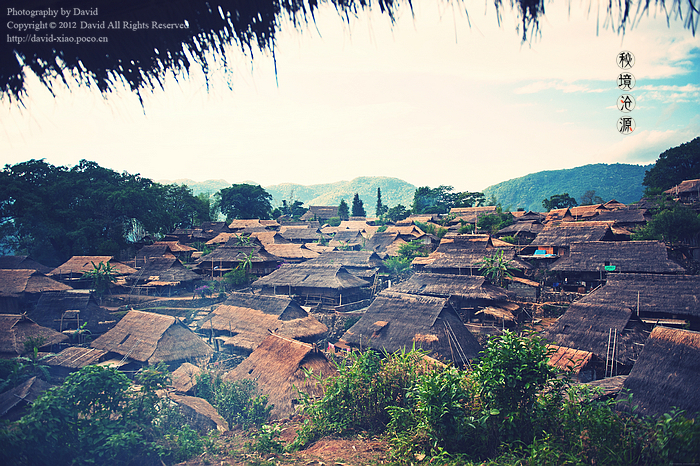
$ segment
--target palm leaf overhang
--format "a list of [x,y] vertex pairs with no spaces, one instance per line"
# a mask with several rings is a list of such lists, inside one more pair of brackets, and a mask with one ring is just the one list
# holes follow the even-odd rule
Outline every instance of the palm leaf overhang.
[[[23,10],[99,8],[99,16],[79,18],[92,21],[146,23],[185,24],[184,29],[117,29],[93,31],[89,34],[79,29],[70,31],[55,29],[47,32],[67,36],[89,35],[109,37],[107,43],[34,42],[24,41],[20,44],[7,40],[0,41],[0,96],[21,104],[26,94],[26,72],[32,71],[50,91],[54,81],[97,87],[104,94],[115,91],[119,85],[125,84],[141,98],[141,91],[162,87],[166,73],[171,72],[178,76],[186,76],[193,64],[200,66],[206,77],[214,64],[225,67],[227,63],[227,50],[233,45],[252,57],[258,51],[274,53],[276,34],[284,23],[301,30],[314,20],[314,14],[322,4],[332,5],[340,15],[348,21],[362,10],[378,9],[393,20],[399,8],[412,9],[411,0],[133,0],[91,1],[29,0],[20,3]],[[641,1],[632,12],[632,0],[607,1],[607,23],[621,33],[648,9],[652,0]],[[523,41],[539,33],[539,20],[545,11],[544,0],[510,0],[509,4],[519,17]],[[653,0],[656,5],[660,3],[668,17],[685,17],[685,27],[695,32],[698,20],[698,10],[691,0],[674,0],[669,9],[664,0]],[[498,21],[504,8],[502,0],[494,0]],[[462,0],[451,0],[462,6]]]

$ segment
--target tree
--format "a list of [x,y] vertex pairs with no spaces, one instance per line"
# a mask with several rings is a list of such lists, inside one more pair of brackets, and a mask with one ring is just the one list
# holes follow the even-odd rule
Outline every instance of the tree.
[[342,220],[348,220],[349,218],[349,209],[347,204],[345,200],[343,199],[342,199],[339,204],[338,209],[338,217]]
[[494,234],[500,230],[514,223],[513,215],[509,212],[502,212],[496,211],[498,213],[479,216],[478,221],[478,228],[482,231],[484,231],[490,234]]
[[456,194],[454,201],[453,207],[477,207],[485,205],[486,202],[484,194],[481,192],[461,192]]
[[376,217],[380,217],[387,213],[388,209],[388,206],[384,206],[382,202],[381,195],[381,190],[379,186],[377,189],[377,201],[375,211],[375,215]]
[[359,197],[359,193],[355,193],[353,198],[352,205],[352,217],[366,217],[366,213],[362,201]]
[[653,167],[646,171],[642,184],[646,187],[646,195],[658,194],[680,183],[685,180],[700,178],[700,137],[697,137],[691,141],[667,150],[661,154]]
[[292,202],[291,204],[286,200],[282,200],[282,206],[273,210],[271,214],[271,218],[277,218],[281,216],[285,215],[292,219],[297,220],[307,212],[308,208],[303,207],[303,203],[297,200]]
[[590,205],[601,204],[605,201],[601,197],[597,195],[595,190],[587,190],[581,197],[579,205],[585,206],[586,205]]
[[493,255],[484,257],[481,261],[477,262],[477,264],[482,275],[486,277],[492,284],[502,287],[504,284],[506,277],[512,277],[511,270],[520,270],[513,266],[511,262],[504,257],[504,252],[501,248]]
[[454,202],[454,194],[452,193],[453,187],[451,186],[442,185],[437,188],[431,188],[426,186],[417,188],[414,194],[412,209],[413,214],[444,214],[449,211]]
[[393,222],[396,222],[405,219],[411,215],[411,211],[406,209],[401,203],[397,205],[388,209],[386,213],[386,217]]
[[542,202],[543,207],[548,211],[559,209],[563,208],[574,207],[578,205],[575,199],[567,193],[553,195],[548,199],[544,199]]
[[689,242],[700,235],[700,216],[693,210],[680,204],[676,204],[669,208],[664,209],[656,213],[648,223],[632,236],[632,240],[659,240],[671,244],[682,242]]
[[270,202],[272,196],[259,185],[243,184],[235,184],[228,188],[225,188],[219,191],[220,203],[222,213],[226,216],[229,222],[235,219],[269,219],[271,214],[272,208]]
[[93,270],[89,271],[84,274],[84,278],[92,280],[92,287],[98,296],[102,296],[107,292],[108,292],[111,285],[116,282],[116,270],[110,263],[99,262],[96,266],[94,262],[91,262]]

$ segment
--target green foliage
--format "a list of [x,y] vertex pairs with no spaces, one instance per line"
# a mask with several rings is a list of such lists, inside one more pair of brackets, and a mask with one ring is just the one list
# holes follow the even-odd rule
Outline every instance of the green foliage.
[[262,426],[267,420],[272,407],[267,405],[267,395],[259,395],[256,381],[247,379],[231,382],[225,381],[219,376],[206,370],[197,376],[196,396],[206,399],[232,427],[238,425],[245,429],[255,426]]
[[514,223],[513,215],[509,212],[496,212],[498,213],[485,215],[478,218],[478,228],[482,231],[484,231],[490,234],[494,234],[498,231]]
[[412,260],[405,257],[388,257],[383,263],[391,275],[395,276],[399,276],[409,271],[411,267]]
[[411,215],[411,211],[406,209],[403,205],[399,204],[395,206],[388,209],[386,214],[386,218],[392,222],[396,222],[405,219]]
[[429,254],[425,251],[425,244],[420,240],[414,240],[403,244],[399,247],[398,252],[399,257],[407,259],[411,261],[417,257],[424,257]]
[[342,199],[339,204],[338,209],[338,215],[341,220],[343,220],[347,221],[349,218],[349,209],[347,204],[345,200],[343,199]]
[[1,429],[2,444],[0,458],[4,464],[62,465],[83,464],[160,464],[160,458],[166,458],[172,451],[160,443],[166,433],[165,427],[170,425],[168,417],[171,413],[165,401],[157,396],[156,391],[165,388],[169,382],[169,375],[163,366],[145,369],[135,376],[140,388],[134,390],[128,378],[117,370],[96,366],[88,366],[69,376],[63,385],[45,392],[35,401],[28,414],[19,421]]
[[291,204],[288,204],[287,200],[282,200],[282,205],[280,208],[276,208],[272,211],[271,216],[273,218],[277,218],[284,215],[288,216],[290,219],[298,221],[309,209],[304,207],[302,202],[298,200],[293,201]]
[[284,450],[284,445],[278,440],[281,435],[281,427],[276,424],[274,425],[262,425],[260,429],[253,435],[255,440],[251,445],[251,449],[256,452],[263,454],[281,454]]
[[415,225],[418,226],[424,233],[431,234],[441,239],[448,232],[448,228],[438,227],[431,223],[424,223],[415,221]]
[[551,195],[549,199],[545,199],[542,201],[542,205],[546,211],[548,211],[570,207],[574,207],[578,205],[576,200],[567,193]]
[[480,206],[484,204],[485,200],[484,194],[479,192],[452,192],[454,187],[442,185],[437,188],[421,187],[415,190],[412,207],[413,213],[421,214],[422,213],[445,214],[453,207],[467,207]]
[[358,193],[355,193],[353,198],[352,205],[352,217],[366,217],[366,213],[363,204],[362,200],[360,198]]
[[527,210],[538,211],[542,210],[542,200],[548,198],[554,194],[566,192],[571,193],[584,193],[588,190],[595,190],[596,194],[605,199],[615,199],[626,204],[637,202],[643,195],[643,190],[642,182],[645,172],[650,166],[645,166],[630,164],[592,164],[570,169],[542,171],[506,181],[485,188],[483,192],[488,197],[493,196],[497,197],[502,205]]
[[388,206],[385,206],[382,201],[381,193],[381,189],[379,186],[377,189],[377,198],[375,210],[375,215],[378,219],[379,218],[386,214],[388,210]]
[[221,212],[226,216],[229,222],[235,219],[269,219],[271,214],[272,208],[270,202],[272,196],[259,185],[244,184],[235,184],[219,191],[218,196],[220,203]]
[[223,275],[225,283],[235,287],[239,287],[247,284],[249,280],[245,269],[237,268]]
[[633,234],[632,240],[656,240],[663,241],[669,244],[675,244],[681,242],[689,242],[700,234],[700,217],[694,210],[679,204],[673,204],[672,208],[666,208],[654,214],[651,220],[639,230]]
[[604,203],[604,201],[601,197],[597,195],[595,190],[588,190],[581,196],[580,200],[579,205],[585,206],[586,205],[592,205]]
[[342,221],[340,217],[333,217],[327,220],[327,224],[332,227],[336,227],[340,225]]
[[504,258],[504,251],[501,249],[491,256],[487,256],[476,264],[480,267],[481,274],[487,278],[494,285],[504,287],[506,277],[512,277],[511,270],[517,271],[520,270],[513,266],[511,261]]
[[162,185],[136,175],[120,174],[83,159],[75,167],[54,166],[42,160],[32,160],[12,166],[8,165],[0,172],[0,223],[3,227],[0,248],[31,255],[34,259],[46,264],[59,264],[75,255],[116,255],[129,244],[140,239],[146,234],[162,235],[176,228],[190,228],[208,217],[207,207],[184,186]]
[[665,151],[660,155],[656,162],[650,169],[646,171],[642,184],[647,187],[647,194],[661,192],[679,184],[685,180],[700,178],[700,137],[697,137],[691,141]]
[[100,262],[96,266],[94,262],[91,262],[93,269],[85,273],[82,277],[92,281],[92,287],[97,295],[98,296],[102,296],[109,291],[111,285],[116,282],[116,269],[109,263]]
[[470,234],[474,232],[475,226],[475,225],[468,223],[467,223],[462,220],[460,220],[460,225],[461,225],[458,231],[459,234]]

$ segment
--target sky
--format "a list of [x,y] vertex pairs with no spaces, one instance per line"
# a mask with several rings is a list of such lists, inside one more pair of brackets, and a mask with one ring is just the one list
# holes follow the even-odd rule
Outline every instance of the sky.
[[[666,22],[666,15],[653,9],[622,36],[603,24],[606,16],[582,1],[546,3],[546,13],[540,24],[541,35],[524,44],[516,29],[518,18],[507,8],[499,25],[491,2],[448,3],[441,0],[416,0],[413,10],[400,9],[395,25],[377,11],[363,12],[346,24],[332,8],[322,7],[316,22],[300,31],[284,23],[275,50],[277,74],[271,54],[257,52],[253,58],[231,49],[227,68],[214,70],[208,83],[196,69],[187,78],[169,79],[164,88],[145,94],[142,107],[136,95],[124,89],[104,97],[96,90],[58,84],[55,98],[34,78],[30,79],[25,108],[0,100],[0,164],[11,164],[42,158],[51,164],[73,166],[83,158],[120,172],[137,173],[154,180],[223,179],[231,183],[251,181],[267,186],[281,183],[320,184],[368,176],[393,176],[418,186],[451,185],[458,191],[479,191],[499,182],[544,170],[571,168],[592,163],[653,163],[661,152],[700,136],[700,34],[694,37],[679,19]],[[616,59],[620,51],[632,51],[636,60],[631,72],[637,85],[629,92],[636,100],[636,109],[625,115],[617,109],[619,68]],[[622,115],[633,117],[637,128],[625,136],[617,132],[617,121]]]

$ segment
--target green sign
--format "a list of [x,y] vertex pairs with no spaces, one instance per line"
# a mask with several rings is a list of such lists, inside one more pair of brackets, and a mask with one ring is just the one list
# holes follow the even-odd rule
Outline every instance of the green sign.
[[616,266],[612,265],[607,265],[605,266],[604,267],[605,271],[614,271],[616,270]]

